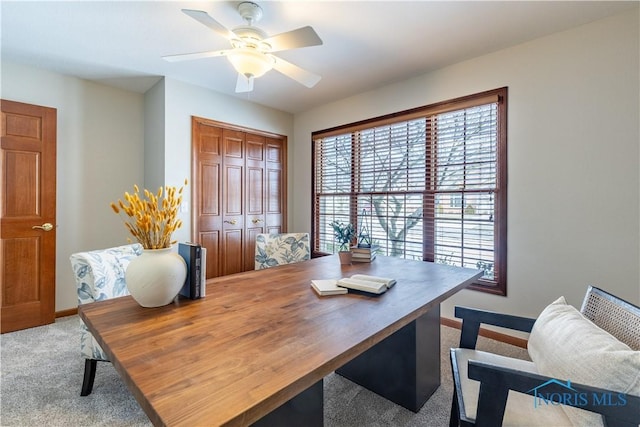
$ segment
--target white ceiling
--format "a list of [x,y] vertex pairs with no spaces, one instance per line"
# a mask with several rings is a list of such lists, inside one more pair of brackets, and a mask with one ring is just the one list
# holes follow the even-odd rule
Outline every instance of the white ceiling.
[[236,73],[226,58],[221,57],[170,63],[160,57],[167,55],[229,48],[228,41],[181,12],[181,8],[202,9],[229,29],[244,24],[236,10],[239,1],[194,2],[190,1],[73,1],[1,1],[1,58],[144,93],[163,75],[291,113],[306,111],[316,106],[394,82],[404,80],[458,62],[622,12],[638,13],[639,1],[505,1],[258,1],[265,14],[257,26],[272,35],[311,24],[323,41],[323,45],[280,52],[282,58],[322,76],[322,80],[314,87],[309,89],[273,70],[255,81],[253,93],[235,94]]

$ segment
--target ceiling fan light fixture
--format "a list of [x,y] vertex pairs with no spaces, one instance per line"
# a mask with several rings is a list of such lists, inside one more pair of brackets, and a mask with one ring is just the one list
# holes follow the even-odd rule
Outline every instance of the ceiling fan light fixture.
[[311,89],[320,79],[320,77],[289,62],[274,54],[278,52],[305,47],[318,46],[323,44],[321,39],[312,27],[307,26],[270,36],[261,29],[252,25],[262,17],[262,8],[252,1],[241,1],[237,6],[237,10],[246,23],[231,30],[210,16],[207,12],[201,10],[187,9],[182,9],[182,12],[227,39],[231,45],[231,49],[162,56],[167,61],[177,61],[226,56],[238,74],[236,86],[236,93],[250,92],[253,88],[253,81],[273,69]]
[[262,76],[273,68],[273,60],[266,55],[252,49],[238,49],[231,52],[227,55],[228,59],[238,73],[242,74],[248,78],[252,77],[256,78]]

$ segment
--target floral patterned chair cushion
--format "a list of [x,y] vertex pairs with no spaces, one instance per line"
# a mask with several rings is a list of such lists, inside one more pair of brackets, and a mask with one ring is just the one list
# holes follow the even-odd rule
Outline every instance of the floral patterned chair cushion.
[[280,265],[298,262],[310,259],[310,246],[308,233],[284,233],[282,234],[259,234],[256,236],[255,265],[256,270],[263,269]]
[[[127,295],[129,294],[125,280],[125,272],[127,267],[132,259],[142,254],[142,245],[137,243],[129,245],[100,250],[76,253],[70,256],[70,261],[76,280],[78,300],[79,305]],[[109,361],[104,351],[99,345],[82,320],[80,320],[80,346],[82,356],[88,360]],[[95,362],[94,371],[91,376],[95,375]],[[91,377],[91,386],[93,381]]]

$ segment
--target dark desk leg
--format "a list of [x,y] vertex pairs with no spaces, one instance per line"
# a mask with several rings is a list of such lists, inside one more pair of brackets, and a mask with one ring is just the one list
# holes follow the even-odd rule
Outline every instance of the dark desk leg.
[[427,313],[398,331],[340,368],[336,372],[348,379],[414,412],[418,412],[424,404],[440,385],[440,309],[439,304]]
[[260,427],[287,427],[294,426],[317,427],[323,427],[323,379],[316,383],[256,422],[251,426]]

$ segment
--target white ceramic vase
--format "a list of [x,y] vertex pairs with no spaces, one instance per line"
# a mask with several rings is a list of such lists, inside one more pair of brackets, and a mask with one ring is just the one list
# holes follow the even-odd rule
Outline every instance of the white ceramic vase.
[[134,299],[143,307],[159,307],[171,303],[182,287],[186,279],[187,267],[184,259],[170,248],[162,249],[144,249],[142,255],[131,260],[125,272],[125,278],[128,290]]

